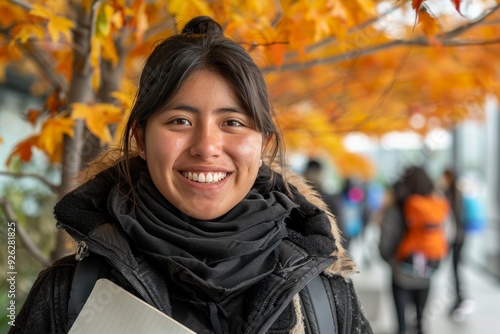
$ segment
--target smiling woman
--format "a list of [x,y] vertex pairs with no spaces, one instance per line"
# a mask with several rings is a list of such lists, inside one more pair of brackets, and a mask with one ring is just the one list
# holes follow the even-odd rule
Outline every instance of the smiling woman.
[[88,296],[81,292],[81,282],[89,277],[107,278],[197,333],[372,333],[371,328],[362,311],[349,277],[356,269],[343,247],[335,221],[315,192],[301,178],[286,171],[281,135],[276,125],[262,74],[248,53],[238,44],[225,37],[221,26],[207,16],[191,19],[180,34],[169,37],[157,45],[144,67],[135,104],[128,119],[120,150],[109,151],[84,174],[84,182],[61,199],[54,210],[57,221],[78,243],[77,254],[62,259],[40,274],[11,332],[27,332],[35,328],[44,333],[68,332]]

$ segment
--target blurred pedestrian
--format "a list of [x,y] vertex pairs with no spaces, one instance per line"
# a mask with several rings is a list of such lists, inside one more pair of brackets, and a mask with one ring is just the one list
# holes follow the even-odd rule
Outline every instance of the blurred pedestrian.
[[444,224],[449,212],[449,206],[445,198],[436,194],[433,182],[423,168],[414,166],[408,168],[394,185],[391,194],[391,199],[382,216],[379,248],[382,258],[388,262],[391,267],[392,275],[392,289],[398,324],[398,334],[407,333],[406,309],[411,304],[415,305],[417,333],[424,334],[423,316],[431,284],[431,279],[441,260],[447,253],[447,243],[444,228]]
[[324,181],[324,166],[318,159],[310,158],[303,173],[304,177],[317,192],[326,204],[336,220],[342,236],[342,243],[347,250],[349,246],[349,238],[346,232],[344,218],[342,210],[342,198],[340,194],[328,192],[325,190]]
[[474,310],[473,301],[465,298],[463,290],[463,281],[459,266],[462,262],[462,252],[466,236],[466,226],[463,215],[463,205],[464,201],[463,194],[457,184],[457,176],[454,170],[450,168],[444,170],[440,184],[439,184],[450,204],[454,229],[454,235],[450,247],[452,263],[452,269],[454,288],[455,298],[449,315],[455,320],[459,321],[463,320],[464,316]]

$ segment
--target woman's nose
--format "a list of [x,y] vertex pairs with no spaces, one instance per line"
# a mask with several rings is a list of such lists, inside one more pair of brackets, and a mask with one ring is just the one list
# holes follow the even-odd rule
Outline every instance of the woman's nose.
[[205,125],[198,128],[194,129],[194,132],[190,148],[190,155],[197,156],[206,159],[213,157],[219,156],[221,154],[223,141],[223,135],[220,129],[213,125]]

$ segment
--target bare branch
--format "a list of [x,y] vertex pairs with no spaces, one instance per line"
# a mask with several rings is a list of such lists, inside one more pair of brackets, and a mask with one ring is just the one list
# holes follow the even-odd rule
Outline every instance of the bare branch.
[[67,93],[68,89],[68,85],[65,79],[62,75],[58,75],[54,65],[56,61],[34,43],[33,42],[25,44],[20,44],[21,49],[37,64],[39,69],[43,75],[53,87],[54,89],[58,89],[63,92]]
[[274,5],[276,9],[276,15],[272,21],[271,26],[275,28],[276,27],[277,27],[283,17],[283,9],[281,5],[281,1],[279,0],[274,0]]
[[175,17],[168,15],[170,16],[166,19],[162,20],[158,23],[149,27],[150,28],[146,30],[144,34],[144,40],[148,39],[155,34],[167,28],[173,27],[177,26],[176,25]]
[[52,183],[43,177],[37,174],[27,173],[14,173],[10,172],[0,171],[0,175],[2,175],[12,177],[17,179],[22,178],[28,177],[29,178],[34,178],[38,180],[43,184],[49,188],[54,194],[57,194],[59,190],[59,186]]
[[[353,125],[354,128],[358,129],[362,128],[362,126],[371,121],[375,118],[377,114],[377,110],[381,108],[395,84],[405,65],[408,59],[411,52],[411,48],[407,50],[407,51],[400,61],[398,65],[395,69],[392,78],[391,82],[387,85],[381,93],[378,99],[371,109],[366,115],[364,119]],[[343,132],[343,130],[339,130],[339,132]]]
[[10,0],[9,2],[22,8],[28,11],[30,11],[32,8],[31,4],[25,2],[20,0]]
[[438,38],[443,39],[450,39],[455,37],[465,32],[482,23],[491,15],[500,8],[500,4],[497,4],[496,6],[487,11],[482,15],[476,19],[463,25],[458,27],[455,29],[448,32],[446,32],[437,36]]
[[[28,42],[24,44],[20,43],[19,46],[24,52],[29,57],[37,64],[41,73],[54,88],[67,93],[68,86],[64,77],[58,74],[54,66],[55,62],[53,58],[46,52],[35,44],[35,41],[28,40]],[[28,11],[32,9],[30,4],[17,0],[10,0],[11,4],[17,5]],[[0,32],[8,38],[12,27],[0,30]]]
[[[425,37],[419,37],[409,40],[396,40],[363,49],[350,51],[332,56],[300,63],[296,62],[286,64],[280,67],[275,66],[263,67],[262,72],[267,73],[281,71],[288,71],[312,68],[316,66],[335,63],[373,54],[379,51],[405,45],[412,45],[422,47],[435,47],[435,44],[431,42]],[[471,41],[443,40],[437,39],[435,41],[441,46],[450,47],[481,46],[500,43],[500,39],[487,40]]]
[[286,41],[274,41],[272,42],[265,43],[249,42],[238,42],[238,44],[243,45],[249,45],[253,50],[255,47],[259,47],[263,46],[265,47],[279,44],[283,44],[285,45],[290,43]]
[[[54,89],[58,89],[63,92],[67,92],[68,85],[65,79],[62,75],[59,75],[54,66],[55,62],[53,58],[47,53],[36,45],[34,40],[32,41],[28,40],[28,42],[24,44],[20,43],[18,44],[21,50],[39,66],[37,67],[41,73],[46,79],[54,88]],[[8,40],[10,37],[10,33],[12,26],[4,29],[0,29],[0,33],[4,35]]]
[[310,68],[321,65],[334,63],[338,62],[352,59],[377,52],[377,51],[390,48],[404,44],[404,40],[396,40],[369,48],[347,52],[324,58],[316,59],[304,62],[295,63],[297,62],[285,64],[281,67],[273,66],[266,67],[261,70],[265,73],[280,71],[288,71],[304,69]]
[[2,207],[8,221],[10,222],[14,222],[16,230],[16,235],[19,236],[20,241],[39,263],[46,267],[46,266],[50,265],[50,261],[32,241],[22,226],[17,220],[13,209],[9,202],[5,199],[0,199],[0,206]]
[[[483,40],[443,40],[439,42],[439,46],[450,47],[461,47],[478,46],[482,46],[487,45],[496,44],[500,43],[500,37],[499,39]],[[408,45],[412,45],[424,47],[429,47],[427,46],[433,47],[434,45],[428,41],[423,40],[419,39],[420,40],[411,40],[402,44]]]

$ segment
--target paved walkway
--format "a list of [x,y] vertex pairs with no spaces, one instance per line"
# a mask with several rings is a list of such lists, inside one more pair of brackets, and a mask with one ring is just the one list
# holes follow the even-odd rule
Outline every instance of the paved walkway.
[[[500,334],[500,281],[469,264],[462,266],[464,284],[466,293],[474,302],[474,312],[466,316],[460,321],[453,320],[448,314],[453,302],[453,289],[451,277],[451,263],[445,259],[436,275],[432,285],[425,315],[427,334]],[[360,266],[360,272],[353,279],[358,295],[376,334],[395,334],[397,328],[394,307],[390,287],[390,273],[388,265],[379,257],[373,237],[361,243],[355,241],[350,251]]]

